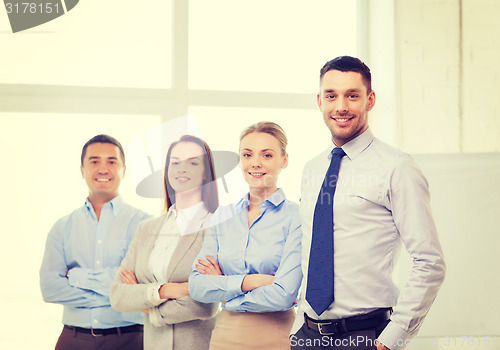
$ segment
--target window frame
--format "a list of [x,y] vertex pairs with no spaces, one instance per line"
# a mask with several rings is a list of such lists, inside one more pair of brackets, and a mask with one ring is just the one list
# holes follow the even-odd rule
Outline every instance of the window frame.
[[[0,112],[65,113],[133,114],[159,114],[162,121],[186,115],[190,106],[207,106],[264,108],[317,109],[316,105],[310,94],[224,91],[193,90],[188,88],[188,44],[189,2],[185,0],[172,0],[172,58],[171,62],[172,76],[171,89],[96,87],[28,84],[0,84]],[[357,0],[358,34],[357,41],[358,56],[365,59],[368,53],[368,0]]]

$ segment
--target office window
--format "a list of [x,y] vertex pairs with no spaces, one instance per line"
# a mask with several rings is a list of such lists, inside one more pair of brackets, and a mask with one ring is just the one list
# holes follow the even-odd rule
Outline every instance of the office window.
[[[0,83],[0,152],[4,170],[0,176],[0,211],[4,241],[0,258],[1,265],[15,267],[5,271],[6,288],[0,289],[0,307],[10,316],[1,323],[6,335],[0,338],[0,349],[53,349],[61,330],[62,306],[43,302],[39,288],[38,274],[47,234],[56,220],[82,204],[88,190],[79,171],[81,146],[91,137],[105,132],[120,140],[128,153],[126,176],[120,190],[128,202],[158,216],[163,208],[161,199],[141,198],[134,193],[137,183],[150,169],[147,161],[135,161],[128,148],[130,143],[155,126],[188,113],[196,115],[201,135],[214,150],[238,151],[239,134],[247,125],[262,120],[271,120],[281,124],[289,137],[290,164],[280,182],[290,199],[298,201],[301,169],[309,152],[303,152],[304,145],[319,150],[328,145],[328,132],[315,105],[319,69],[329,59],[342,54],[356,55],[359,37],[356,26],[358,1],[320,0],[305,4],[280,0],[247,2],[224,0],[155,0],[144,2],[125,0],[84,0],[63,16],[34,28],[12,35],[6,14],[0,16],[0,32],[2,48]],[[221,178],[219,184],[221,204],[237,199],[248,189],[237,166],[224,177],[230,190],[226,196]],[[325,133],[325,138],[312,138],[299,128],[304,122]],[[38,327],[29,339],[23,333],[27,318]],[[149,152],[156,157],[155,169],[159,169],[162,159],[154,147]]]
[[131,0],[86,0],[80,2],[70,11],[56,19],[35,28],[9,35],[11,29],[4,11],[0,23],[2,54],[1,83],[113,87],[152,88],[169,88],[171,84],[171,68],[169,64],[171,53],[171,0],[153,0],[139,3]]
[[316,92],[319,70],[326,61],[340,55],[355,55],[357,46],[357,1],[321,0],[309,2],[292,2],[284,0],[269,1],[261,0],[246,2],[227,0],[208,1],[204,0],[190,0],[189,5],[189,89],[305,93]]

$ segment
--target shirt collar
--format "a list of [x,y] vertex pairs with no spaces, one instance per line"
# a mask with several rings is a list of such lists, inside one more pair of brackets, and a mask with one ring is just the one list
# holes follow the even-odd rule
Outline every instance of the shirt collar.
[[[286,197],[282,189],[280,188],[279,188],[267,198],[263,202],[263,204],[267,202],[270,203],[276,207],[280,205],[286,198]],[[241,209],[246,208],[248,207],[249,203],[249,193],[248,193],[238,202],[237,207]]]
[[176,204],[175,203],[169,208],[168,212],[171,213],[177,218],[178,215],[182,215],[184,217],[188,220],[191,220],[202,207],[204,207],[204,203],[205,202],[201,201],[196,204],[190,207],[178,210],[177,212],[176,208]]
[[[116,196],[116,197],[104,204],[103,208],[109,205],[111,209],[111,212],[115,215],[117,215],[123,206],[124,205],[124,201],[120,194]],[[92,204],[87,196],[85,203],[85,205],[89,211],[93,213],[94,212]]]
[[[364,132],[348,142],[341,147],[349,158],[349,159],[353,159],[357,156],[364,150],[373,142],[374,138],[373,134],[369,127]],[[331,149],[337,147],[332,140],[331,145]],[[331,152],[329,155],[329,160],[331,157]]]

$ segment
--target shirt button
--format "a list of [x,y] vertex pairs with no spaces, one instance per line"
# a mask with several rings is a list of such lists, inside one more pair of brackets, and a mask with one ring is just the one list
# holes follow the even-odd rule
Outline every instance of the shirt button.
[[98,244],[101,244],[102,242],[102,240],[98,240]]
[[97,265],[100,265],[101,262],[98,260],[96,262]]
[[98,323],[97,319],[94,319],[93,323],[94,322],[96,325]]

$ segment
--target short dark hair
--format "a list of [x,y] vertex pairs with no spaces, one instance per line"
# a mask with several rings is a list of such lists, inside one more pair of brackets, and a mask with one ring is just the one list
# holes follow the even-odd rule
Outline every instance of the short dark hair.
[[369,67],[363,62],[359,59],[351,56],[339,56],[329,61],[321,68],[320,73],[320,82],[326,73],[331,70],[336,70],[344,72],[356,72],[361,74],[364,83],[367,89],[367,93],[370,93],[372,91],[371,82],[371,73]]
[[164,174],[165,201],[164,206],[165,210],[167,210],[176,202],[175,191],[170,184],[168,177],[168,172],[172,150],[176,145],[182,142],[189,142],[200,146],[206,153],[203,157],[204,167],[204,179],[202,183],[202,199],[208,211],[212,213],[219,207],[218,191],[213,156],[210,148],[205,141],[195,136],[189,135],[184,135],[177,141],[171,143],[167,152]]
[[86,153],[86,151],[89,145],[96,143],[107,143],[112,144],[118,147],[119,150],[122,158],[123,163],[125,166],[125,157],[124,153],[123,148],[119,141],[109,135],[101,134],[93,137],[88,141],[85,144],[82,149],[81,158],[81,165],[83,166]]

